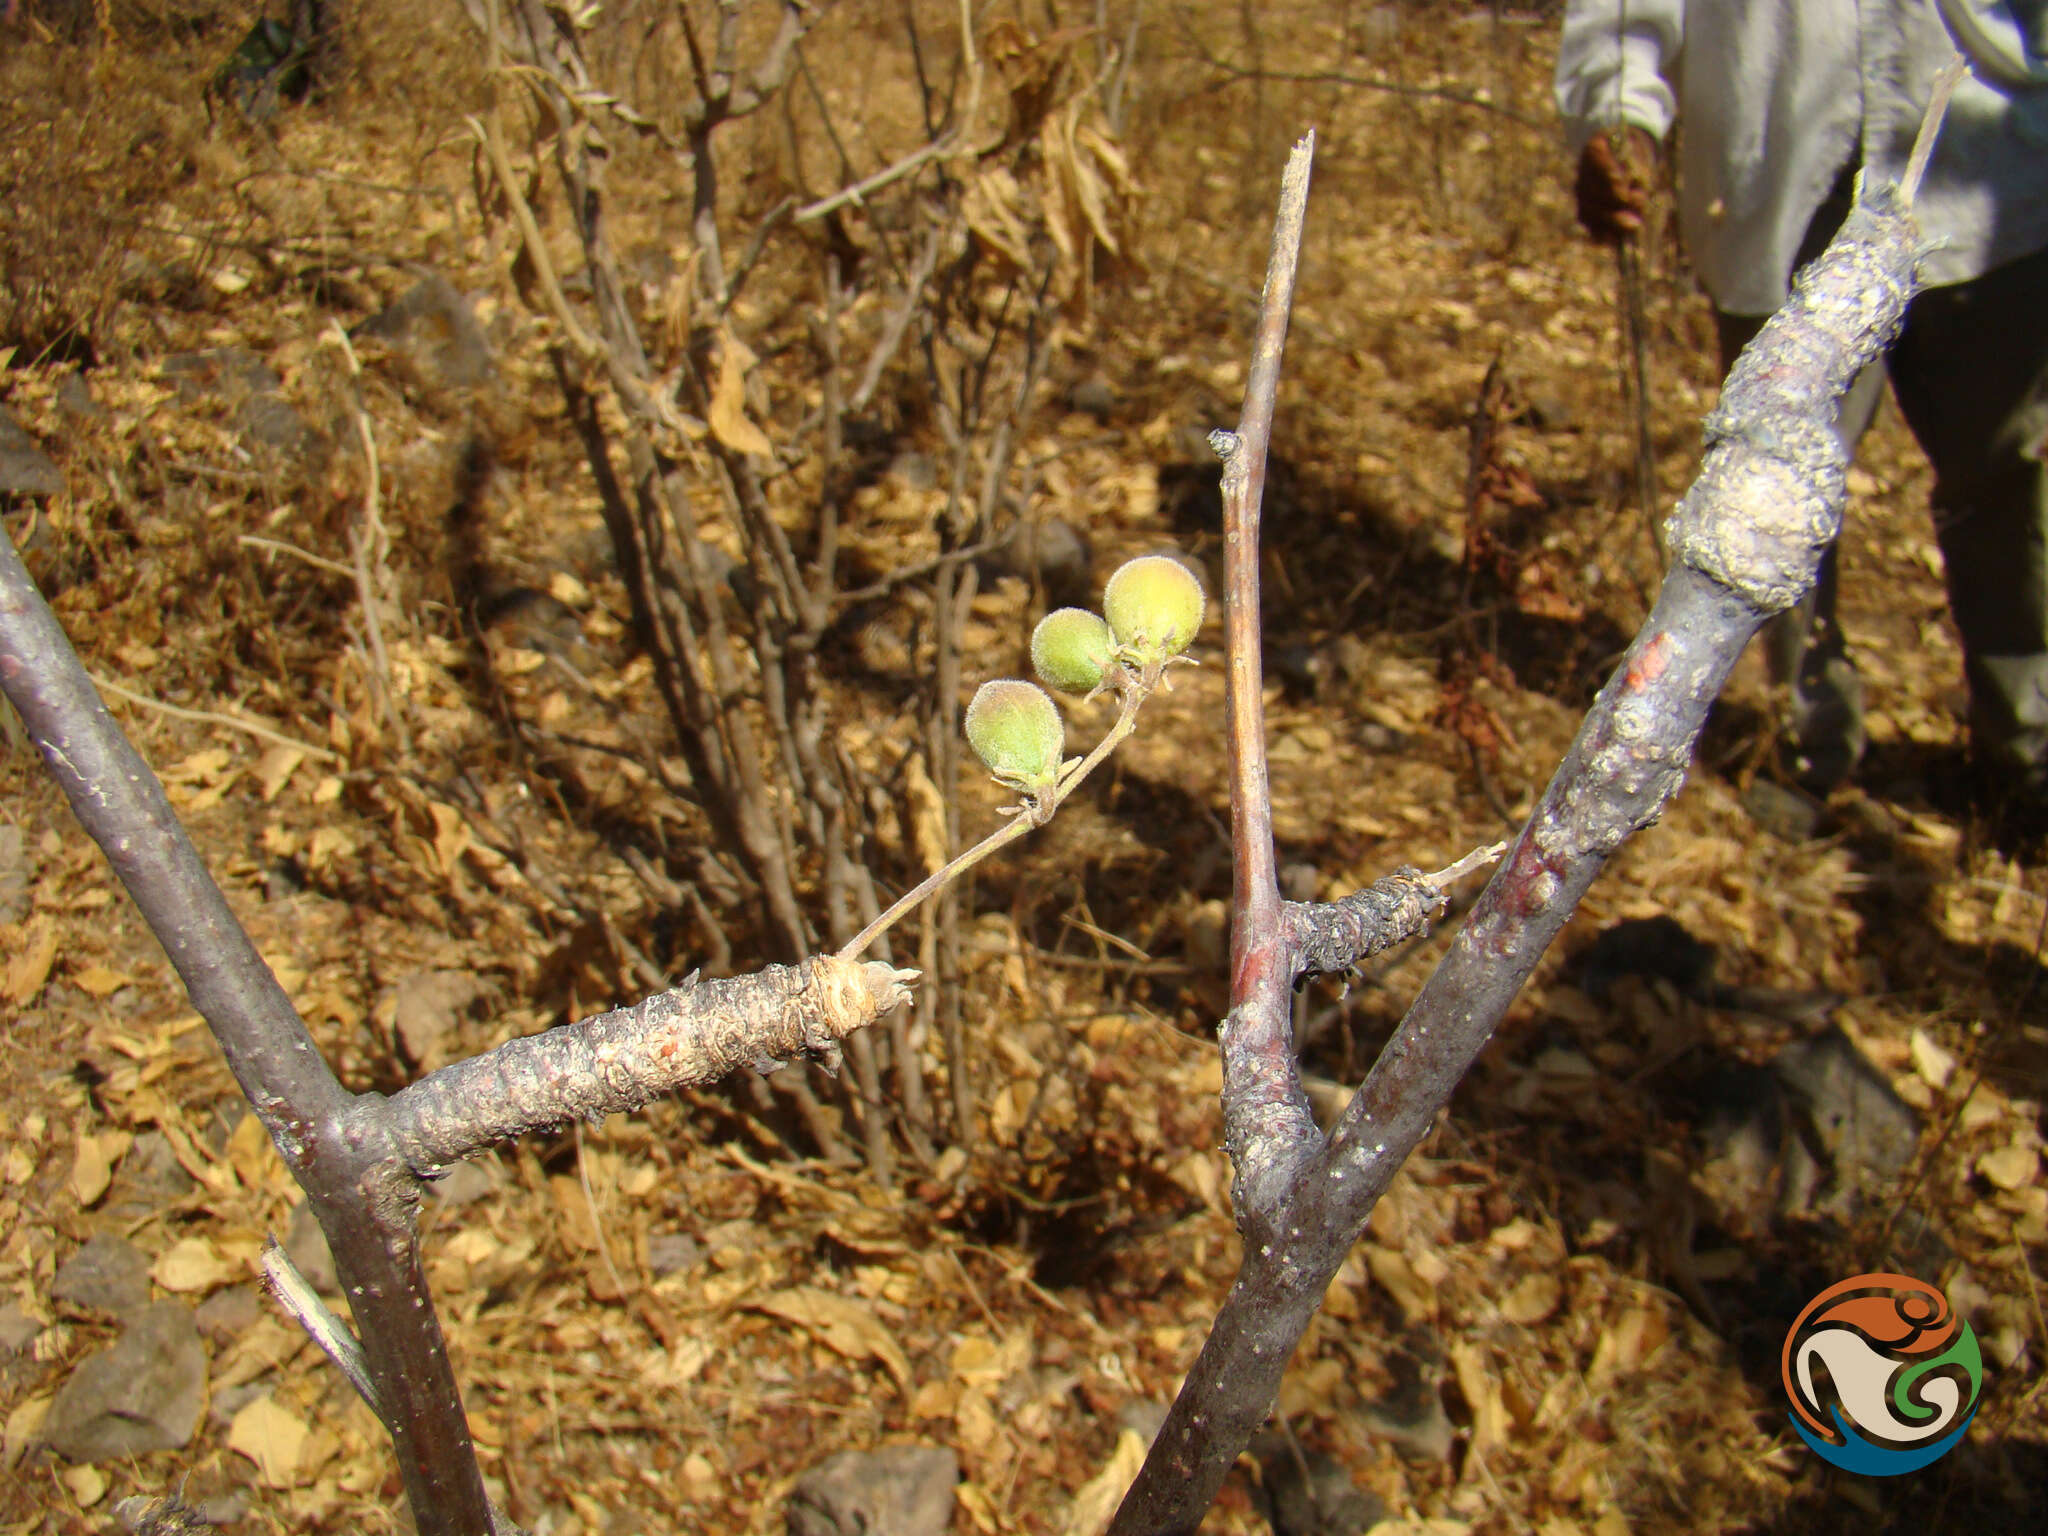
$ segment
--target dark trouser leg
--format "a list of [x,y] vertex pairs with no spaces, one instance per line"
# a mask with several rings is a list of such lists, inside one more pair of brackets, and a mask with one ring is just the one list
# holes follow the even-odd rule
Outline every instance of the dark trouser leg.
[[1929,290],[1915,300],[1891,359],[1892,380],[1903,412],[1935,469],[1934,514],[1952,609],[1964,643],[1975,751],[1993,767],[2016,772],[2030,789],[2048,788],[2048,251],[2007,264],[1971,282]]

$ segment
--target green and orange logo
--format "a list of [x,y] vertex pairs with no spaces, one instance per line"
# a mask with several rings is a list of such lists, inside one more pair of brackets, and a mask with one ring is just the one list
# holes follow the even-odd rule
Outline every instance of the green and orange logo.
[[[1983,1377],[1981,1350],[1969,1323],[1957,1317],[1945,1294],[1922,1281],[1892,1272],[1854,1276],[1824,1290],[1806,1305],[1786,1337],[1782,1358],[1783,1381],[1792,1405],[1792,1426],[1815,1452],[1836,1467],[1865,1475],[1890,1476],[1924,1468],[1948,1452],[1965,1434],[1979,1404]],[[1833,1400],[1824,1404],[1815,1366],[1824,1367]]]

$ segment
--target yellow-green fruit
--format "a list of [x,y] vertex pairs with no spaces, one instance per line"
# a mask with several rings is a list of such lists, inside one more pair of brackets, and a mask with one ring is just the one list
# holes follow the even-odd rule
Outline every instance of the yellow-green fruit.
[[1113,574],[1104,592],[1104,614],[1117,644],[1146,660],[1162,660],[1184,651],[1200,627],[1205,605],[1201,583],[1187,567],[1169,556],[1145,556],[1126,563]]
[[1024,785],[1049,783],[1061,763],[1065,729],[1055,703],[1043,690],[1027,682],[1005,678],[982,684],[967,710],[965,728],[971,747],[997,777]]
[[1035,673],[1047,686],[1069,692],[1086,694],[1101,685],[1111,660],[1113,641],[1108,624],[1097,614],[1080,608],[1063,608],[1047,614],[1035,628],[1030,646]]

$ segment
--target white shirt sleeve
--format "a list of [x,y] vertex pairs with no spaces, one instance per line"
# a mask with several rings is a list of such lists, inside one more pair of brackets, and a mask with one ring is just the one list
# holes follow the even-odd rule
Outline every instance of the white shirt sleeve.
[[1677,112],[1677,99],[1672,85],[1684,40],[1684,0],[1570,0],[1564,20],[1555,75],[1556,98],[1571,150],[1576,154],[1597,131],[1624,125],[1639,126],[1661,140],[1667,135]]

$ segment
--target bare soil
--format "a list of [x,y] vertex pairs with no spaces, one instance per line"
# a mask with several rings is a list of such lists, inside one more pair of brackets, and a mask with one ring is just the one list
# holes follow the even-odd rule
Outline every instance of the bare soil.
[[[89,320],[90,368],[63,345],[16,352],[0,400],[63,470],[67,496],[9,511],[7,527],[257,941],[351,1087],[388,1091],[433,1062],[641,995],[629,950],[680,976],[707,953],[707,935],[632,873],[615,828],[654,822],[682,870],[696,826],[666,821],[622,742],[659,738],[581,451],[512,273],[507,225],[473,196],[475,42],[455,6],[424,14],[365,4],[348,81],[264,128],[207,122],[199,88],[247,25],[116,5],[117,36],[92,47],[30,19],[0,40],[10,204],[40,219],[53,305]],[[1413,1532],[2032,1530],[2048,1476],[2041,1356],[2043,868],[1973,801],[1924,462],[1889,404],[1860,458],[1843,548],[1845,625],[1870,693],[1871,757],[1825,804],[1786,798],[1764,668],[1746,660],[1672,812],[1622,850],[1377,1218],[1294,1361],[1280,1412]],[[1227,840],[1218,627],[1094,794],[976,879],[967,996],[979,1138],[886,1189],[846,1161],[798,1160],[737,1094],[711,1093],[502,1153],[428,1211],[433,1276],[489,1476],[515,1518],[552,1536],[780,1530],[790,1481],[834,1450],[914,1439],[960,1455],[959,1532],[1068,1532],[1077,1491],[1114,1466],[1121,1412],[1171,1397],[1237,1264],[1216,1102]],[[1147,8],[1124,146],[1145,196],[1129,269],[1069,313],[1052,378],[1028,425],[1039,511],[1086,530],[1098,575],[1161,545],[1220,559],[1199,435],[1235,418],[1278,167],[1294,135],[1319,133],[1306,262],[1281,401],[1266,566],[1276,825],[1298,889],[1327,899],[1399,866],[1443,867],[1525,812],[1642,612],[1658,557],[1637,507],[1615,268],[1577,236],[1547,88],[1555,20],[1511,9],[1411,4],[1266,15],[1249,41],[1235,7]],[[291,1230],[297,1198],[160,952],[31,750],[14,738],[0,780],[21,853],[0,876],[0,1298],[44,1326],[24,1355],[0,1357],[0,1532],[98,1532],[132,1492],[237,1499],[240,1531],[376,1532],[410,1527],[381,1433],[332,1368],[265,1303],[209,1339],[211,1409],[190,1446],[123,1464],[70,1468],[32,1444],[49,1397],[118,1325],[51,1300],[54,1271],[92,1233],[114,1230],[152,1258],[158,1290],[195,1303],[252,1285],[258,1243]],[[1890,1267],[1942,1284],[1984,1340],[1988,1385],[1969,1441],[1930,1471],[1885,1483],[1835,1477],[1790,1434],[1777,1352],[1800,1303],[1835,1278]],[[1715,1083],[1835,1025],[1919,1117],[1900,1171],[1848,1210],[1781,1217],[1708,1155]],[[1715,378],[1705,311],[1666,230],[1647,247],[1652,433],[1665,504],[1688,484]],[[349,399],[372,421],[404,630],[388,637],[405,730],[392,731],[354,664],[347,528],[369,482]],[[496,361],[488,384],[453,388],[401,347],[361,341],[355,382],[334,341],[434,270],[470,297]],[[1309,1070],[1354,1084],[1442,946],[1440,936],[1300,1003]],[[824,72],[826,101],[871,124],[862,171],[917,142],[894,8],[848,4],[827,28],[860,67]],[[261,354],[310,437],[281,459],[252,454],[231,392],[187,389],[165,359],[226,346]],[[1603,930],[1667,916],[1715,952],[1715,995],[1657,973],[1591,981],[1584,956]],[[881,561],[921,550],[932,509],[911,479],[881,474],[849,539]],[[1002,580],[978,601],[968,683],[1019,670],[1032,593]],[[679,250],[687,204],[638,160],[613,189],[643,246]],[[460,615],[466,558],[553,604],[475,639]],[[889,679],[863,655],[847,657],[840,727],[857,743],[898,729]],[[790,174],[767,123],[727,196],[765,211]],[[492,453],[480,546],[450,532],[466,443]],[[770,430],[810,398],[800,345],[760,368]],[[814,251],[772,246],[756,303],[796,303]],[[1261,1531],[1247,1459],[1204,1529]],[[457,977],[409,1035],[400,984],[430,971]],[[994,790],[957,785],[970,830],[994,824]],[[506,728],[507,709],[555,734],[543,757]],[[867,1322],[801,1324],[824,1295]],[[1474,493],[1474,414],[1496,431]],[[937,453],[912,424],[888,454]]]

